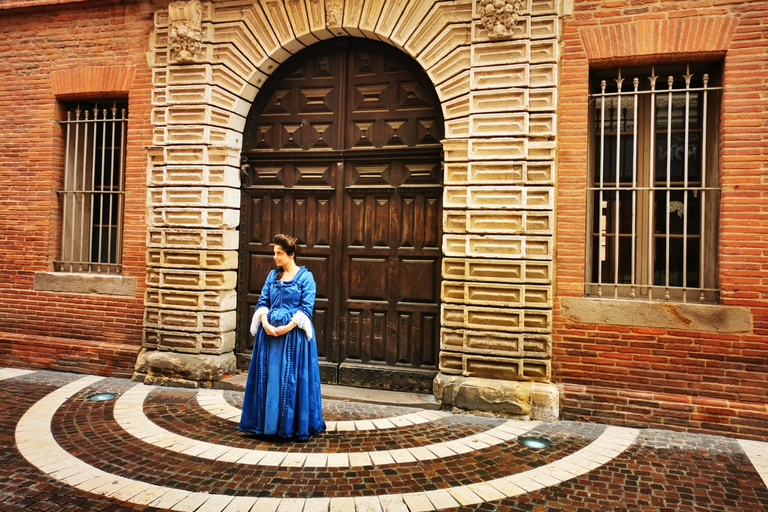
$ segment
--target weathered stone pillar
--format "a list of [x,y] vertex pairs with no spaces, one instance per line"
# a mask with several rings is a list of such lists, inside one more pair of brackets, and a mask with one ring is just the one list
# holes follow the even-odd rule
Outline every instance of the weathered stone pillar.
[[469,63],[468,94],[450,102],[449,118],[446,123],[443,268],[440,373],[435,380],[435,394],[443,404],[469,410],[480,410],[541,419],[556,419],[559,413],[559,392],[551,383],[554,205],[558,32],[558,2],[554,0],[504,0],[500,2],[475,0],[470,47],[455,59]]
[[154,91],[152,119],[155,126],[154,145],[149,148],[147,288],[145,299],[145,338],[133,378],[149,384],[169,384],[187,386],[207,386],[235,370],[236,289],[238,260],[240,195],[239,161],[242,129],[250,103],[240,98],[245,91],[253,97],[255,88],[235,75],[224,65],[213,44],[213,26],[210,22],[211,4],[193,0],[171,3],[168,11],[159,11],[155,17],[154,50],[148,55],[154,78]]

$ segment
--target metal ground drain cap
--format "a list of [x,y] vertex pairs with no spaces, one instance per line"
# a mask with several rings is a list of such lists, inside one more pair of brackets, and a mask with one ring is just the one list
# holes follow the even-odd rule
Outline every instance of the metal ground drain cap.
[[550,440],[540,437],[527,436],[518,438],[518,443],[529,448],[536,449],[540,449],[549,448],[553,446],[553,444]]
[[98,393],[88,396],[88,400],[93,401],[107,401],[113,399],[117,397],[117,393],[112,393],[105,392],[101,393]]

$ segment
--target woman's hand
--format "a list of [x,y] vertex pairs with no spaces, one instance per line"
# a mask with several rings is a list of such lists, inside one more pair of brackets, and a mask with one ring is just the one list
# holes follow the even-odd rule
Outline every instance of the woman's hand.
[[290,322],[289,324],[281,326],[275,328],[276,335],[279,336],[286,334],[293,329],[296,325],[294,322]]
[[273,326],[267,322],[263,320],[262,325],[262,326],[264,330],[268,335],[273,336],[277,336],[279,335],[277,331],[278,329]]

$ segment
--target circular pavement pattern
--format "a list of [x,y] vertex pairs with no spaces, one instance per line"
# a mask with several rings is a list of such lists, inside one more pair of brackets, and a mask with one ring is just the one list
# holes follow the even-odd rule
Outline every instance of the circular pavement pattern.
[[[6,369],[0,369],[0,400],[9,401],[19,397],[0,427],[11,426],[16,447],[23,461],[56,486],[99,503],[138,510],[328,512],[466,510],[658,510],[768,510],[768,443],[570,422],[545,423],[510,420],[390,406],[323,401],[328,431],[303,443],[252,436],[235,431],[242,394],[232,391],[159,388],[119,379]],[[521,436],[543,437],[553,445],[540,451],[517,443]],[[116,399],[96,402],[87,398],[96,393],[116,393]],[[0,510],[4,510],[4,491],[0,483]]]

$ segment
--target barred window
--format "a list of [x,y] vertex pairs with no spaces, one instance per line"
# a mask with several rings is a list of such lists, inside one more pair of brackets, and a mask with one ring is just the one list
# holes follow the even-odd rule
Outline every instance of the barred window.
[[593,73],[590,82],[591,128],[589,206],[585,292],[588,296],[614,298],[714,303],[719,300],[716,269],[719,190],[718,181],[718,117],[720,95],[717,67],[690,66]]
[[66,106],[66,118],[62,123],[65,142],[65,167],[63,187],[59,192],[62,210],[61,257],[53,263],[56,270],[62,272],[83,272],[117,274],[121,273],[122,255],[124,180],[127,115],[127,105],[114,102],[102,104],[82,102]]

